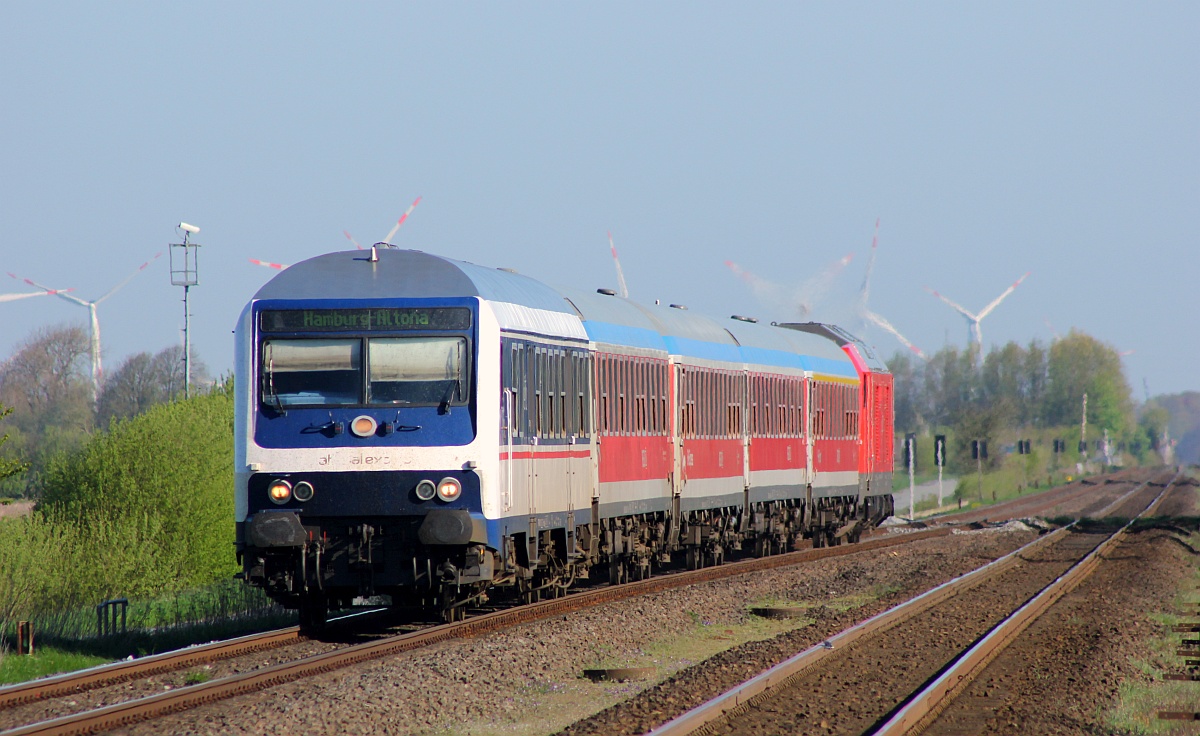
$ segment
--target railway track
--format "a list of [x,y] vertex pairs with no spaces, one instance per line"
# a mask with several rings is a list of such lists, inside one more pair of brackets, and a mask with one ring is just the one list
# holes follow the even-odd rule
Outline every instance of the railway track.
[[[771,733],[915,733],[929,724],[981,669],[1036,618],[1098,566],[1104,554],[1120,543],[1128,525],[1109,533],[1082,532],[1068,527],[1044,536],[1024,548],[846,630],[654,729],[652,735]],[[1136,485],[1099,511],[1099,515],[1151,515],[1180,477],[1172,472]],[[913,682],[928,684],[912,692]]]
[[[327,644],[328,650],[312,656],[296,655],[289,647],[304,642],[295,627],[259,635],[106,666],[0,689],[0,729],[16,727],[2,733],[92,733],[126,725],[323,672],[458,637],[468,637],[583,608],[704,581],[883,547],[950,533],[945,527],[924,532],[868,539],[862,543],[751,560],[693,572],[665,575],[615,588],[586,591],[531,606],[482,615],[456,624],[438,626],[357,645]],[[145,694],[150,687],[129,685],[129,693],[103,692],[103,697],[91,697],[92,705],[101,700],[105,705],[83,712],[85,705],[65,707],[66,700],[91,689],[104,688],[210,663],[245,657],[249,653],[261,655],[235,675],[163,692],[140,698],[132,697],[135,690]],[[1086,486],[1063,492],[1076,495],[1095,486]],[[992,507],[991,518],[1013,515],[999,513],[1001,507]],[[53,706],[42,708],[42,715],[33,716],[39,706]],[[273,649],[281,650],[264,657],[262,653]],[[261,661],[267,659],[282,660],[272,664]]]
[[[594,606],[717,579],[899,545],[950,534],[949,527],[902,534],[879,535],[856,544],[808,550],[730,563],[719,567],[667,574],[628,584],[578,592],[565,597],[475,616],[461,622],[439,625],[363,643],[339,647],[314,655],[278,663],[206,682],[23,725],[0,732],[5,736],[32,734],[80,734],[95,733],[120,727],[374,659],[456,638],[474,636]],[[0,720],[7,710],[174,670],[287,645],[299,641],[298,629],[291,629],[115,664],[0,689]]]

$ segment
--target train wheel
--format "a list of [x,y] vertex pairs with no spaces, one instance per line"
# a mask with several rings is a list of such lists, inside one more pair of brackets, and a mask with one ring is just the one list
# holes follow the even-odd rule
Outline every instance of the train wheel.
[[301,633],[307,636],[315,636],[324,632],[327,627],[328,611],[328,602],[324,595],[313,595],[305,597],[301,602],[299,609],[299,625]]

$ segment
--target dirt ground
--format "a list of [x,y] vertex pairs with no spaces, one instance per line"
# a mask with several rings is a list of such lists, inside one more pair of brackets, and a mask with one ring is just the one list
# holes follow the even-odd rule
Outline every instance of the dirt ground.
[[9,504],[0,504],[0,518],[18,517],[28,515],[34,506],[34,501],[17,501]]

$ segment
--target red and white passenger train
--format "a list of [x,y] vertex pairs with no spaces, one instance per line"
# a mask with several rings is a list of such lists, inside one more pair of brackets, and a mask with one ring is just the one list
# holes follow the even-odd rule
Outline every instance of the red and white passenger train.
[[693,567],[718,563],[731,551],[774,554],[807,539],[816,547],[851,541],[892,513],[892,378],[870,347],[837,327],[817,323],[765,325],[738,316],[723,324],[676,306],[645,306],[612,294],[551,287],[529,277],[418,252],[390,250],[330,253],[293,266],[266,283],[246,307],[237,326],[237,544],[246,580],[300,612],[305,627],[320,627],[330,605],[345,606],[360,598],[389,596],[394,607],[436,608],[449,620],[496,591],[508,590],[527,599],[563,590],[581,575],[598,571],[616,581],[644,576],[675,558]]

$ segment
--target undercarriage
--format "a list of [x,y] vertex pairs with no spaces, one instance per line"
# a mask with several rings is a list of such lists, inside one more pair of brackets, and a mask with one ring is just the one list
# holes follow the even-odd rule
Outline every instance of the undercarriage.
[[468,610],[500,597],[524,603],[560,596],[583,577],[616,584],[643,579],[669,567],[699,568],[722,564],[729,556],[762,556],[778,554],[811,544],[814,548],[857,542],[863,532],[879,523],[892,512],[892,496],[838,497],[766,502],[703,510],[664,512],[606,519],[570,527],[538,530],[531,522],[530,532],[503,536],[499,549],[491,548],[479,529],[445,520],[432,532],[427,517],[303,519],[294,514],[255,515],[247,523],[246,543],[240,551],[244,578],[285,607],[299,610],[301,629],[311,633],[324,628],[329,611],[379,603],[412,612],[415,617],[460,621]]

